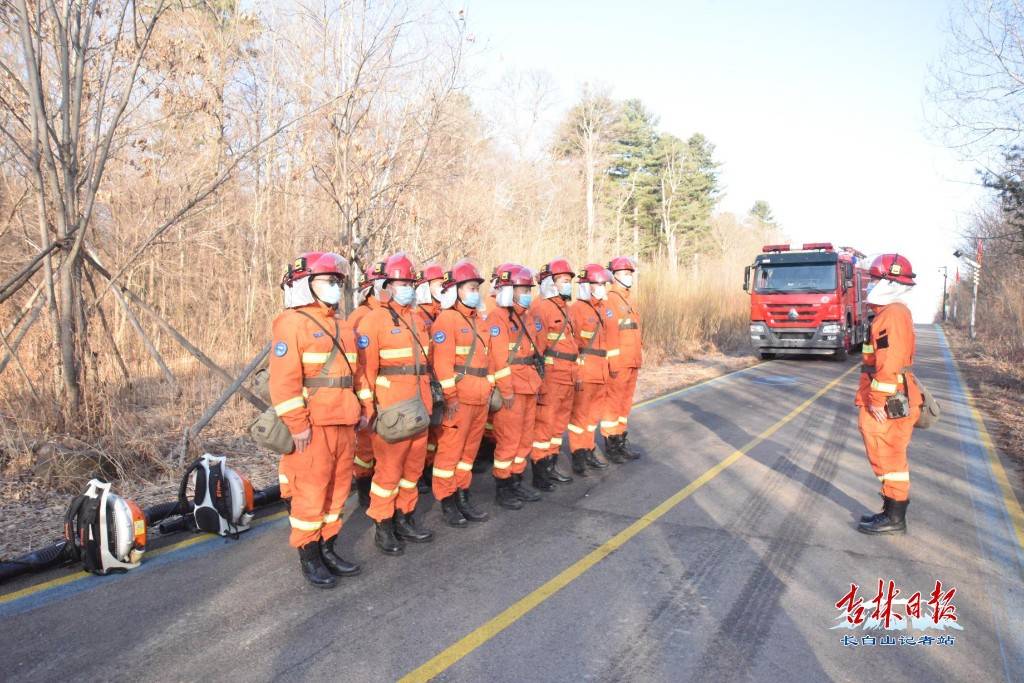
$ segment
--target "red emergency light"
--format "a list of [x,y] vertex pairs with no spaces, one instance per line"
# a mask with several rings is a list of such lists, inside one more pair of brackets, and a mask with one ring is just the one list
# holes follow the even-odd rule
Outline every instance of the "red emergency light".
[[820,242],[822,243],[803,243],[803,250],[816,250],[833,251],[833,245],[830,243]]
[[790,244],[781,244],[779,245],[765,245],[762,250],[763,253],[781,252],[786,251],[790,251]]

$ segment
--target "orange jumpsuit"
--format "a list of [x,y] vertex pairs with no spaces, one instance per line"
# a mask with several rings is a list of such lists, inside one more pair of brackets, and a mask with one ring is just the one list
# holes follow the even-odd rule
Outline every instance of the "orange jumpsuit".
[[528,332],[527,310],[515,304],[512,308],[498,308],[488,320],[500,328],[492,361],[493,374],[503,398],[511,396],[515,399],[511,408],[504,408],[492,414],[496,443],[493,468],[493,476],[498,479],[508,479],[510,475],[523,473],[531,451],[536,413],[537,394],[541,386],[541,380],[533,364],[534,356],[539,354],[531,341],[535,336],[535,332]]
[[[367,389],[358,395],[368,410],[379,410],[419,395],[428,411],[432,403],[427,366],[429,347],[428,334],[422,318],[413,308],[392,301],[368,313],[360,325],[359,348],[364,360]],[[371,438],[376,461],[370,491],[371,501],[366,514],[378,522],[392,517],[396,510],[406,513],[414,512],[418,500],[417,481],[422,474],[426,453],[427,430],[410,438],[390,444],[373,431]],[[409,329],[414,329],[418,344]]]
[[[501,308],[496,303],[496,289],[492,288],[491,292],[482,299],[485,311],[483,315],[483,320],[489,320],[492,315]],[[485,422],[483,438],[484,441],[489,440],[493,442],[496,439],[494,422],[493,420],[495,413],[489,412],[487,421]]]
[[574,387],[579,368],[577,364],[578,348],[574,328],[565,303],[559,296],[537,300],[530,306],[530,319],[533,325],[531,332],[545,357],[545,374],[539,396],[534,432],[532,457],[535,461],[557,454],[562,444],[564,432],[569,422],[574,396]]
[[[304,451],[283,455],[279,465],[279,480],[291,495],[289,545],[298,548],[321,539],[330,539],[338,534],[342,525],[342,510],[351,485],[355,431],[360,415],[360,407],[355,392],[367,386],[359,362],[355,335],[350,325],[337,317],[334,309],[319,303],[282,311],[273,322],[273,346],[269,365],[271,398],[276,412],[293,435],[312,428],[311,441]],[[302,313],[313,316],[328,332],[337,334],[337,340],[346,353],[344,358],[337,352],[331,360],[333,345],[330,335]],[[319,376],[329,358],[331,363],[325,376]]]
[[[373,473],[374,460],[371,435],[371,431],[367,429],[357,432],[354,460],[354,476],[359,479],[372,477]],[[381,307],[381,302],[371,294],[366,297],[365,301],[355,308],[348,318],[349,325],[359,334],[359,324],[366,316],[370,312]]]
[[[911,370],[915,348],[915,336],[911,313],[903,303],[895,303],[876,308],[877,314],[871,326],[869,341],[864,344],[862,371],[855,404],[860,407],[859,426],[872,469],[882,483],[882,496],[898,501],[909,500],[909,474],[907,451],[914,426],[919,416],[922,397]],[[909,417],[895,419],[889,418],[880,423],[867,411],[867,406],[884,407],[887,396],[907,392],[910,405]]]
[[459,407],[454,416],[443,420],[433,467],[432,489],[436,500],[442,500],[456,493],[457,489],[468,490],[471,483],[473,462],[478,451],[488,413],[488,404],[493,381],[490,377],[489,360],[493,339],[501,333],[499,328],[484,321],[475,309],[470,309],[457,301],[452,308],[442,311],[432,326],[432,360],[434,372],[444,391],[446,402],[458,401]]
[[582,389],[575,393],[570,420],[568,426],[570,451],[595,449],[596,434],[605,406],[610,372],[616,370],[620,360],[618,324],[614,316],[614,311],[602,302],[578,300],[571,305],[569,310],[580,351],[579,366]]
[[640,314],[630,300],[630,290],[616,283],[611,288],[605,304],[612,309],[618,323],[620,356],[618,376],[609,379],[607,399],[601,422],[601,431],[606,436],[620,435],[628,430],[628,418],[631,411],[639,370],[642,365],[642,331]]
[[[442,309],[437,301],[433,301],[429,304],[420,304],[416,307],[423,319],[429,335],[434,322]],[[428,430],[427,455],[426,453],[425,467],[432,466],[437,448],[437,444],[441,429],[440,425],[435,426],[431,425]]]

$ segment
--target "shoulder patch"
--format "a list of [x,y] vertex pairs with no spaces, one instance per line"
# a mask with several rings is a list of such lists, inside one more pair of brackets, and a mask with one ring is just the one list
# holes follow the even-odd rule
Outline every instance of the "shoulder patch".
[[874,346],[876,350],[881,349],[885,349],[889,347],[889,340],[887,335],[885,336],[881,336],[877,338]]
[[498,336],[500,334],[500,330],[499,326],[495,325],[493,325],[490,329],[490,334],[493,338],[494,337]]
[[366,349],[369,345],[370,341],[368,336],[362,334],[358,336],[357,343],[358,348],[362,349]]
[[442,331],[437,331],[433,336],[434,342],[439,344],[445,342],[447,338],[445,333]]
[[286,343],[282,341],[280,341],[275,344],[274,349],[274,354],[278,357],[282,357],[286,355],[288,350],[288,347]]
[[467,334],[470,332],[469,328],[461,328],[460,332],[466,334]]
[[311,335],[315,338],[319,338],[323,336],[325,334],[321,331],[314,331]]

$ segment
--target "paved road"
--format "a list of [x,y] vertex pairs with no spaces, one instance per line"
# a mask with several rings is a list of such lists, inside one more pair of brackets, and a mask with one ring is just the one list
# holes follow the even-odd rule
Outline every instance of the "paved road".
[[[1024,564],[1019,509],[1007,494],[938,329],[920,327],[917,370],[945,407],[944,421],[931,431],[917,431],[911,452],[913,485],[907,537],[871,538],[854,532],[855,519],[878,504],[877,485],[864,458],[851,401],[856,379],[854,365],[815,360],[772,361],[650,403],[634,412],[632,435],[647,457],[572,485],[519,512],[498,511],[490,522],[461,531],[441,527],[437,505],[425,500],[425,520],[439,533],[436,542],[391,559],[374,552],[366,518],[357,513],[343,532],[344,555],[362,561],[365,573],[330,592],[305,589],[285,540],[287,524],[278,516],[236,541],[194,537],[190,545],[151,556],[141,569],[116,578],[51,578],[45,589],[0,599],[0,677],[6,680],[98,679],[139,680],[250,679],[376,681],[402,678],[459,681],[681,680],[840,681],[1024,680]],[[833,629],[842,615],[835,605],[855,581],[866,603],[872,600],[879,578],[892,579],[905,599],[918,590],[927,596],[937,580],[957,589],[953,600],[962,630],[895,632],[919,644],[880,645],[884,631]],[[843,636],[872,636],[877,644],[843,645]],[[477,476],[478,497],[490,502],[490,481]],[[920,644],[924,635],[954,637],[952,644]]]

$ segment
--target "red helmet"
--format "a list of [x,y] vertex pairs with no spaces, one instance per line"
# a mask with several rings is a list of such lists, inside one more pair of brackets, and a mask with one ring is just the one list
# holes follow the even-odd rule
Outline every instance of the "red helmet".
[[473,281],[480,283],[484,281],[479,271],[475,265],[467,259],[461,259],[454,264],[451,269],[445,273],[442,287],[446,289],[451,286]]
[[872,261],[869,271],[870,277],[878,279],[885,279],[906,285],[915,285],[914,279],[916,276],[908,259],[898,254],[883,254],[878,256]]
[[608,264],[608,269],[612,271],[629,270],[627,271],[635,272],[637,268],[636,262],[633,258],[626,256],[618,256],[610,260]]
[[348,262],[341,256],[332,252],[307,252],[300,255],[289,267],[283,279],[282,284],[291,283],[303,278],[315,275],[325,275],[332,274],[347,279],[349,272]]
[[578,274],[579,281],[591,284],[606,284],[612,282],[613,277],[611,271],[599,264],[592,263],[585,266]]
[[416,275],[413,261],[403,252],[398,252],[387,259],[384,263],[384,271],[382,276],[386,281],[395,280],[401,280],[416,281]]
[[385,262],[380,261],[371,263],[367,265],[363,273],[360,273],[359,280],[357,287],[359,291],[369,290],[372,286],[374,281],[382,279],[385,267]]
[[563,274],[574,275],[574,270],[568,260],[562,257],[558,257],[547,263],[542,266],[538,275],[538,279],[542,279],[546,277],[552,277],[556,275]]
[[526,286],[531,287],[535,284],[533,275],[530,269],[524,266],[516,264],[505,264],[497,269],[496,276],[496,287],[513,286]]
[[420,284],[439,279],[444,279],[444,271],[441,265],[435,264],[430,264],[423,267],[423,269],[419,271],[417,280]]
[[518,265],[510,262],[506,262],[496,266],[492,269],[490,279],[492,284],[496,284],[499,278],[500,273]]

